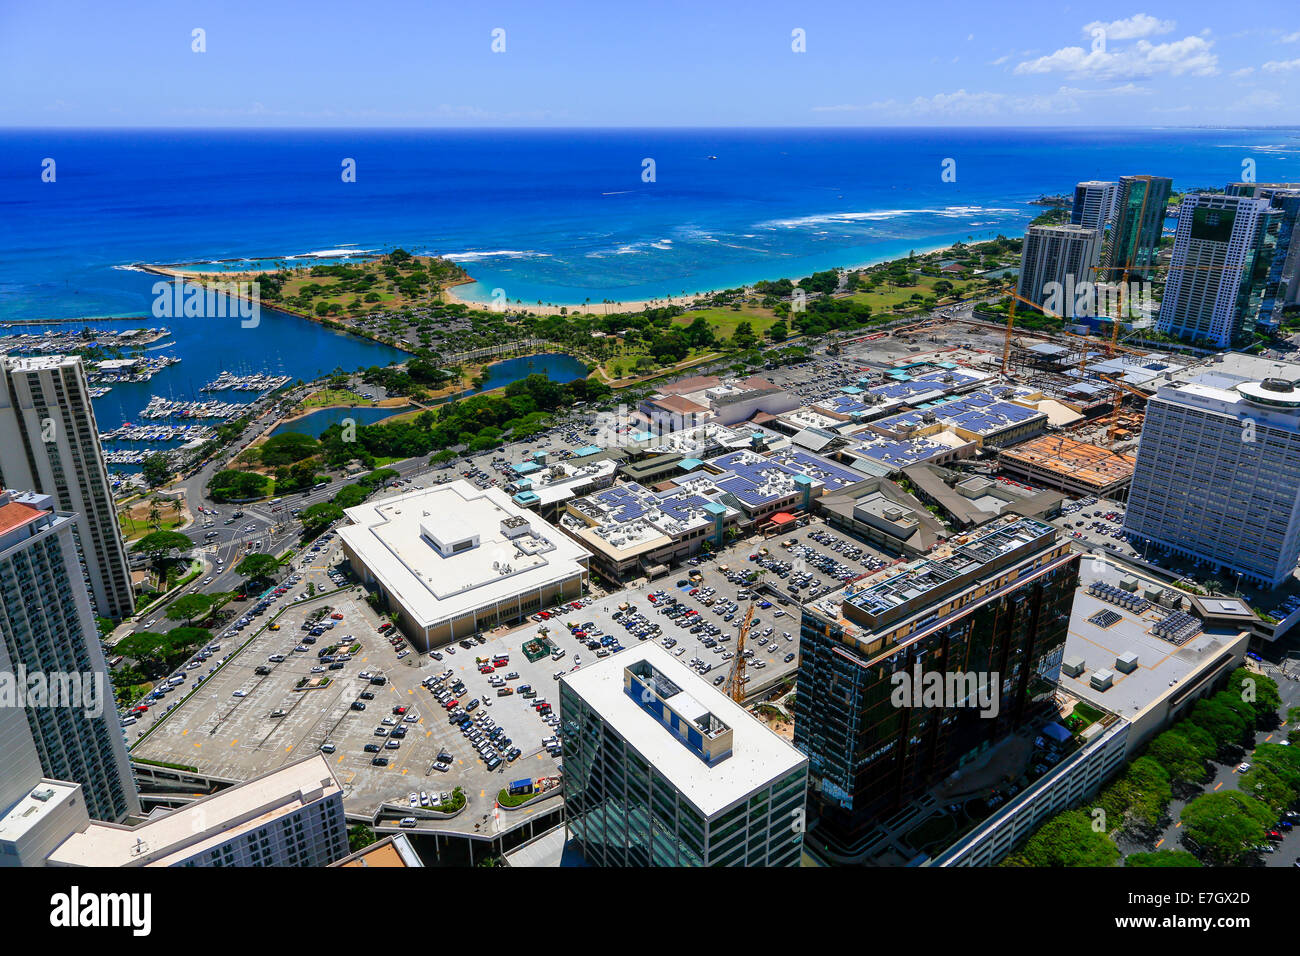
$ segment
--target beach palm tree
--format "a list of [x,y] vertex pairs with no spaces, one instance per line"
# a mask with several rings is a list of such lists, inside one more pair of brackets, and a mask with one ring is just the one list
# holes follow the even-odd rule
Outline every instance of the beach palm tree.
[[157,498],[150,499],[147,519],[149,526],[156,530],[160,529],[161,509]]

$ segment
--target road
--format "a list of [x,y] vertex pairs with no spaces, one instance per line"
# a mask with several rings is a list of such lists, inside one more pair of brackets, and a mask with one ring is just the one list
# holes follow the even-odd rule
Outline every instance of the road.
[[[1300,858],[1300,827],[1284,834],[1283,840],[1276,844],[1276,852],[1258,854],[1264,867],[1293,867]],[[1182,838],[1184,831],[1180,821],[1181,813],[1189,801],[1176,797],[1170,802],[1167,813],[1169,823],[1156,839],[1156,849],[1183,849]],[[1300,680],[1292,680],[1271,663],[1265,663],[1263,672],[1278,682],[1281,699],[1280,714],[1284,717],[1287,709],[1300,705]],[[1226,765],[1213,763],[1213,775],[1200,793],[1195,794],[1220,792],[1238,787],[1240,775],[1236,771],[1237,764]],[[1257,731],[1254,736],[1254,746],[1264,743],[1277,743],[1287,738],[1289,727],[1284,726],[1274,731]],[[1244,760],[1251,760],[1248,754]]]

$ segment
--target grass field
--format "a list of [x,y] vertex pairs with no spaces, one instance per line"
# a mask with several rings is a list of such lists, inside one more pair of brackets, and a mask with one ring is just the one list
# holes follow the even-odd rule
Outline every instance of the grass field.
[[124,541],[129,542],[137,540],[156,530],[172,531],[184,524],[184,518],[172,512],[169,505],[162,505],[157,530],[148,521],[148,506],[137,506],[118,514],[119,525]]
[[337,405],[360,406],[371,406],[376,404],[374,400],[366,399],[357,393],[346,389],[334,389],[326,388],[313,393],[302,402],[302,408],[313,408]]
[[771,310],[757,307],[745,307],[738,311],[723,307],[711,307],[711,308],[692,310],[673,319],[673,325],[685,327],[690,325],[696,318],[703,317],[710,325],[719,340],[731,339],[740,323],[749,322],[755,334],[761,337],[777,321],[777,317]]
[[[934,296],[934,284],[942,279],[929,276],[916,276],[916,286],[895,287],[883,284],[870,292],[857,292],[850,296],[851,301],[868,304],[877,313],[894,309],[909,302],[913,294],[919,293],[923,296]],[[974,283],[949,280],[955,288],[946,297],[963,295]]]

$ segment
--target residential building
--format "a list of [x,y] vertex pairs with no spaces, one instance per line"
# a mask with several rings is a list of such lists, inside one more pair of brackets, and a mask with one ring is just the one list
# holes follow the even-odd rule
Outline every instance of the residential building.
[[1282,324],[1283,312],[1300,304],[1300,234],[1300,183],[1229,183],[1225,189],[1227,195],[1268,199],[1273,207],[1281,213],[1273,256],[1265,281],[1257,325],[1275,328]]
[[1118,184],[1112,181],[1086,181],[1076,184],[1071,215],[1071,224],[1095,230],[1100,234],[1104,232],[1112,218]]
[[[139,800],[127,757],[123,733],[118,721],[113,689],[83,577],[74,533],[75,516],[56,511],[52,496],[0,491],[0,640],[15,678],[14,686],[27,692],[22,708],[45,778],[80,784],[90,818],[115,822],[139,811]],[[35,687],[43,688],[44,698],[35,697]]]
[[600,866],[798,866],[801,858],[808,762],[797,750],[657,644],[647,643],[566,674],[560,681],[560,717],[563,736],[566,832],[589,864]]
[[1167,214],[1167,206],[1172,190],[1172,179],[1147,175],[1120,176],[1112,217],[1112,228],[1103,257],[1101,278],[1114,282],[1122,281],[1127,273],[1129,280],[1147,281],[1151,279],[1158,257],[1159,244]]
[[1268,199],[1203,193],[1183,197],[1171,262],[1157,320],[1157,329],[1167,334],[1224,347],[1253,331],[1264,302],[1264,294],[1275,255],[1283,215]]
[[1101,233],[1095,228],[1073,224],[1030,226],[1024,239],[1017,291],[1018,296],[1033,302],[1043,310],[1069,316],[1075,316],[1075,288],[1095,281],[1095,273],[1101,246]]
[[96,613],[119,620],[134,612],[134,598],[126,555],[119,528],[83,362],[79,356],[50,355],[34,357],[0,357],[0,447],[6,450],[0,461],[0,487],[27,489],[53,496],[59,510],[74,516],[77,536]]

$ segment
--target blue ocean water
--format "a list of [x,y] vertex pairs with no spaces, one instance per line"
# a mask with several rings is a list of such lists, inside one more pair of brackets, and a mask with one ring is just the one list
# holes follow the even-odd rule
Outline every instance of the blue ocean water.
[[[403,248],[455,257],[479,282],[466,293],[486,301],[497,287],[512,301],[570,303],[642,299],[868,262],[971,237],[1019,233],[1039,209],[1026,203],[1041,194],[1068,191],[1078,180],[1147,172],[1172,176],[1178,189],[1219,185],[1242,177],[1242,160],[1254,158],[1259,181],[1300,179],[1300,135],[1296,130],[1101,129],[632,130],[0,131],[0,318],[143,313],[150,307],[152,278],[120,269],[128,263],[274,258],[323,251]],[[41,182],[43,159],[55,159],[57,182]],[[341,181],[343,159],[356,160],[356,183]],[[942,162],[956,160],[956,182],[941,181]],[[654,182],[642,181],[646,158],[654,160]]]
[[[967,239],[1019,234],[1041,208],[1027,203],[1043,193],[1068,192],[1076,181],[1146,172],[1171,176],[1180,190],[1241,179],[1244,160],[1254,160],[1257,180],[1300,180],[1300,134],[1297,130],[1105,129],[658,130],[254,130],[0,130],[0,320],[138,315],[143,325],[170,327],[180,362],[146,384],[117,386],[95,404],[102,428],[133,420],[152,394],[191,399],[222,370],[278,372],[305,379],[338,367],[348,370],[397,360],[401,353],[266,309],[256,330],[211,320],[151,317],[155,277],[129,269],[130,264],[269,260],[320,253],[342,258],[398,246],[460,260],[476,280],[464,293],[485,302],[498,287],[511,300],[564,304],[645,299],[870,262]],[[356,160],[356,182],[342,182],[343,160]],[[956,181],[941,179],[945,159],[955,160]],[[42,181],[44,160],[54,159],[55,182]],[[646,159],[653,160],[653,182],[643,181]]]
[[[531,374],[544,374],[554,382],[564,383],[587,377],[589,369],[579,361],[567,355],[554,353],[545,353],[508,359],[488,365],[484,370],[487,376],[483,385],[434,402],[434,404],[502,387]],[[357,424],[371,424],[407,411],[364,406],[359,407],[322,409],[274,428],[273,435],[291,431],[310,435],[317,437],[332,425],[351,417]]]

